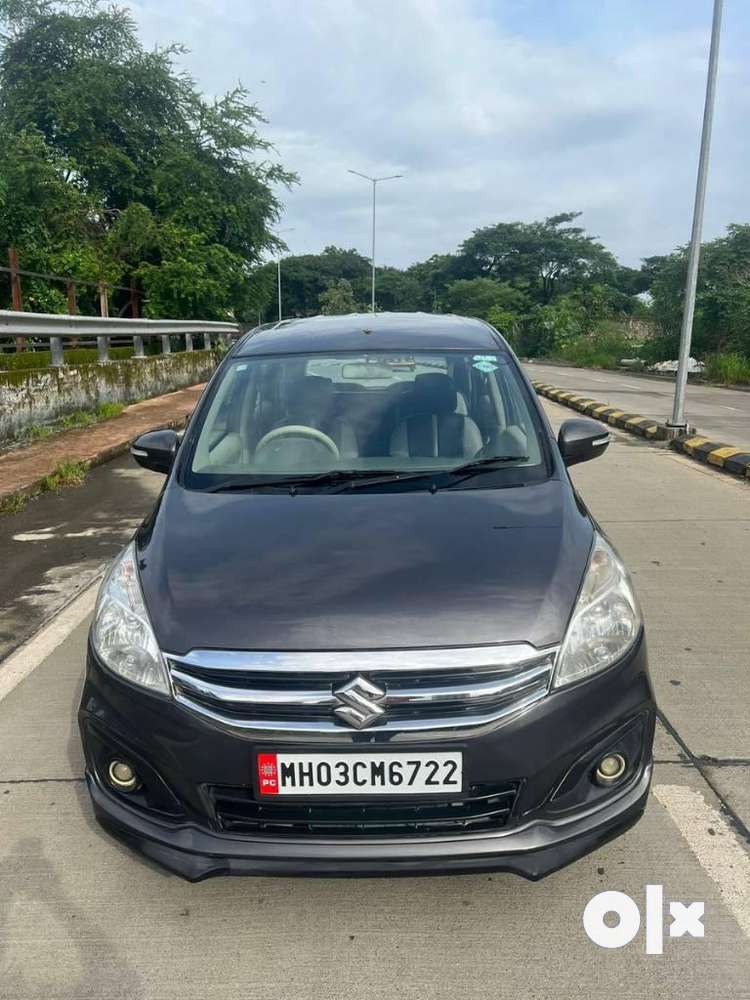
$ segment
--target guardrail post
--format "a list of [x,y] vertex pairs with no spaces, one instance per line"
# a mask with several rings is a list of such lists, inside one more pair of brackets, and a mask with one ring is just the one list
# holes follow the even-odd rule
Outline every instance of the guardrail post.
[[210,333],[204,332],[203,336],[204,344],[204,350],[211,350],[212,346],[211,337]]
[[54,367],[62,367],[65,363],[64,358],[62,338],[59,336],[51,336],[50,340],[51,366]]
[[193,339],[192,334],[186,332],[185,337],[185,351],[193,351]]
[[133,335],[134,358],[145,358],[144,343],[144,338],[140,335]]
[[162,353],[167,355],[171,353],[170,335],[161,335],[162,349]]
[[109,336],[105,334],[106,335],[97,335],[98,363],[104,364],[109,362],[109,356],[108,352],[109,342]]

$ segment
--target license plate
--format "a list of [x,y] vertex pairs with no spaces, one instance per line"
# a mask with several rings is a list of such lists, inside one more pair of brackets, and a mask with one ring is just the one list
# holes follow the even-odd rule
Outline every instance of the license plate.
[[440,793],[461,793],[463,786],[462,753],[429,753],[377,754],[373,753],[339,754],[324,753],[318,754],[262,753],[257,755],[258,788],[261,796],[274,795],[420,795]]

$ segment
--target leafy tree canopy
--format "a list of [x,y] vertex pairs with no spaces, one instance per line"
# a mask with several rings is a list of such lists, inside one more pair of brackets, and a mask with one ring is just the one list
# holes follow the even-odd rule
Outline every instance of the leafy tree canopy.
[[[714,352],[735,351],[750,357],[750,224],[732,224],[727,229],[727,235],[702,245],[697,287],[693,345],[694,353],[700,355]],[[669,255],[646,258],[643,269],[648,279],[654,318],[668,342],[676,346],[679,338],[687,267],[687,248],[683,247]]]
[[610,252],[578,226],[570,225],[581,213],[567,212],[546,219],[542,222],[524,223],[518,222],[502,223],[476,230],[462,245],[458,256],[466,271],[466,277],[483,276],[512,283],[527,289],[534,298],[543,303],[550,302],[560,290],[616,270],[617,264]]
[[295,177],[269,158],[270,147],[258,132],[265,120],[242,86],[215,100],[205,100],[190,77],[176,70],[173,59],[183,50],[178,46],[144,51],[129,11],[92,0],[0,0],[0,244],[17,246],[27,269],[76,264],[76,247],[86,246],[83,279],[92,268],[109,281],[135,277],[142,280],[151,314],[218,318],[233,313],[248,299],[244,289],[250,269],[279,244],[270,229],[281,213],[276,188],[294,183]]
[[356,303],[351,283],[343,278],[332,284],[319,296],[320,306],[320,312],[325,315],[344,315],[350,313],[364,311],[364,307]]

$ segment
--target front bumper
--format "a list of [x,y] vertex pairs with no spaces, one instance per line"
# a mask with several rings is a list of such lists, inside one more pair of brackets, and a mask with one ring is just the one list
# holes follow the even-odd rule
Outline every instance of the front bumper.
[[[649,792],[655,707],[647,670],[645,645],[642,639],[621,663],[587,682],[553,692],[526,712],[488,732],[455,740],[471,782],[517,780],[521,788],[508,825],[490,832],[400,837],[280,837],[233,834],[221,829],[211,811],[206,790],[211,785],[248,786],[256,752],[270,748],[216,728],[164,698],[147,694],[114,676],[100,665],[90,648],[79,719],[87,764],[87,779],[96,817],[112,834],[170,870],[194,882],[213,875],[264,874],[326,876],[409,875],[501,870],[536,880],[586,854],[629,829],[642,815]],[[614,748],[624,731],[637,750],[628,777],[618,789],[597,789],[590,779],[591,759]],[[126,754],[145,776],[153,801],[139,803],[110,789],[104,778],[103,760],[113,752]],[[352,733],[352,745],[376,750],[397,747],[373,733]],[[293,746],[299,752],[309,748],[301,741]]]
[[382,876],[443,874],[488,871],[508,871],[536,881],[599,847],[628,830],[641,817],[647,801],[651,776],[651,764],[644,768],[638,781],[624,795],[593,813],[556,822],[537,821],[492,835],[468,836],[422,840],[352,842],[338,841],[239,839],[214,833],[191,824],[177,825],[156,822],[124,806],[89,773],[87,778],[96,817],[112,834],[166,868],[193,882],[212,876],[227,875]]

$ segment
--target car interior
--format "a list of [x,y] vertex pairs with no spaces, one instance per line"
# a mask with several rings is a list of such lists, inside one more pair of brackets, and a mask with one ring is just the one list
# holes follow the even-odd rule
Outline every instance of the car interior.
[[193,460],[194,472],[316,469],[335,467],[410,467],[414,465],[440,466],[446,458],[450,465],[490,455],[530,456],[538,451],[527,408],[517,385],[496,364],[491,371],[479,371],[465,355],[441,363],[442,370],[427,370],[428,363],[385,369],[385,377],[368,379],[365,365],[340,364],[331,367],[332,377],[309,372],[322,367],[304,363],[304,359],[270,359],[237,366],[231,386],[211,408]]

